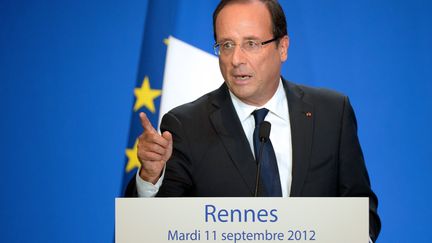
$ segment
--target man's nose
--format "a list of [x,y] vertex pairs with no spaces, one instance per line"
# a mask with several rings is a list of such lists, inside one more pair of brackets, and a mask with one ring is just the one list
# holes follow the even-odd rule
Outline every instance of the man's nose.
[[240,45],[236,45],[233,51],[232,56],[232,65],[234,66],[238,66],[242,64],[246,63],[246,54],[243,49],[242,49]]

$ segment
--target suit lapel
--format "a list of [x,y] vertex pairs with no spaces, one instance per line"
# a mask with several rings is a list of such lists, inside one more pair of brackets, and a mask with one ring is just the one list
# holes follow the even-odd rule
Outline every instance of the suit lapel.
[[239,173],[250,190],[251,194],[253,194],[255,186],[255,178],[257,166],[242,126],[229,96],[228,88],[223,84],[213,98],[212,103],[216,108],[214,112],[210,114],[210,119],[221,140]]
[[314,113],[313,106],[302,99],[304,94],[300,87],[287,81],[283,81],[284,87],[287,95],[290,119],[291,127],[292,151],[292,180],[290,196],[294,197],[301,196],[302,188],[307,175],[308,168],[309,168],[312,143],[314,120]]

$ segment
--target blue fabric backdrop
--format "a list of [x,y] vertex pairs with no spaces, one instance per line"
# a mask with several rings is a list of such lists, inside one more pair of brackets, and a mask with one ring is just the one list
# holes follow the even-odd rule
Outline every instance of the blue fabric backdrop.
[[[211,14],[218,1],[173,1],[165,7],[147,12],[153,1],[82,1],[47,1],[2,0],[0,7],[0,242],[112,242],[114,226],[114,198],[121,194],[126,156],[124,151],[131,146],[130,127],[133,123],[134,89],[143,79],[142,61],[150,27],[159,28],[162,24],[148,25],[148,16],[176,16],[169,30],[174,37],[211,53],[213,44]],[[430,188],[431,156],[431,136],[430,121],[432,86],[432,52],[430,46],[432,42],[432,2],[424,0],[402,1],[398,0],[324,1],[289,0],[281,1],[287,14],[291,43],[288,62],[284,66],[283,75],[292,81],[335,89],[349,95],[357,115],[360,138],[374,189],[380,200],[379,212],[384,226],[378,242],[430,242],[429,227],[432,216]]]

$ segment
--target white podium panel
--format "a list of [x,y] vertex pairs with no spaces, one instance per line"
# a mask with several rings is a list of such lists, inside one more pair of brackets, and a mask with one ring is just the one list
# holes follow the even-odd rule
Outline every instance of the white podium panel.
[[368,233],[369,222],[368,205],[368,198],[116,198],[115,238],[117,243],[187,243],[191,242],[214,243],[218,242],[231,243],[276,242],[344,243],[368,243],[369,238]]

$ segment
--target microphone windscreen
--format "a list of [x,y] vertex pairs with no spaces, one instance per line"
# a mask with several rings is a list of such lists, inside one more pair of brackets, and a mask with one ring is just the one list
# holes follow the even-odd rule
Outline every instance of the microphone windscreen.
[[259,136],[260,140],[263,140],[264,142],[268,140],[270,135],[271,127],[271,126],[270,122],[266,121],[263,121],[260,126],[259,131]]

